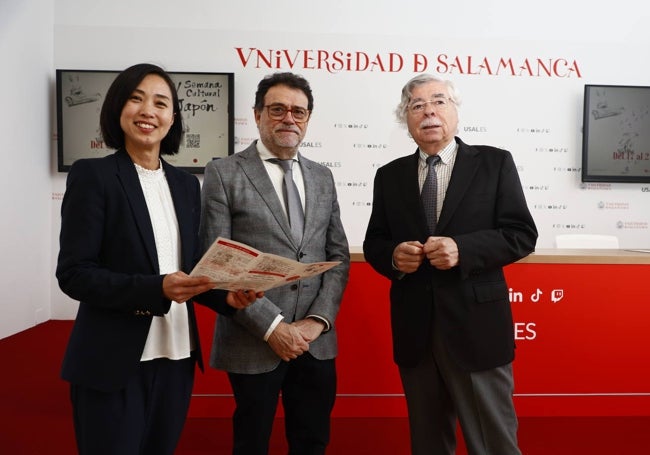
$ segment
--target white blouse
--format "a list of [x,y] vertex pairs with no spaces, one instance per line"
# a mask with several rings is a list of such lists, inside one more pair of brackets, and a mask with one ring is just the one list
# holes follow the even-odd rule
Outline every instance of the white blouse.
[[[180,245],[178,223],[170,191],[162,165],[156,170],[149,170],[135,164],[153,228],[160,272],[162,274],[172,273],[180,270]],[[163,316],[154,316],[152,322],[141,359],[145,361],[157,358],[167,358],[175,360],[189,357],[192,347],[186,302],[178,303],[172,301],[169,312]]]

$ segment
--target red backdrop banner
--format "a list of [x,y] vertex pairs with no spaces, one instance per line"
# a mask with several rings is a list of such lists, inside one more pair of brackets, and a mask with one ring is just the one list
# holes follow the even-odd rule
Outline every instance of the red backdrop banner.
[[[516,263],[506,268],[515,325],[516,357],[514,364],[515,384],[515,403],[519,416],[569,415],[650,415],[650,298],[649,293],[650,265],[554,264]],[[397,368],[392,360],[388,294],[389,282],[364,262],[353,262],[350,277],[337,322],[341,350],[337,360],[338,390],[334,415],[340,417],[381,417],[406,416],[406,410]],[[217,417],[230,416],[234,407],[231,390],[225,373],[208,367],[205,374],[197,374],[190,416]],[[198,318],[206,365],[216,316],[209,310],[199,307]]]

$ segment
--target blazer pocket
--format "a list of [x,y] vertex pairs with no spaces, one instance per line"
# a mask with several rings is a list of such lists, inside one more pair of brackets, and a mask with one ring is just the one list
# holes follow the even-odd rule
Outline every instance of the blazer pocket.
[[508,292],[506,282],[501,282],[478,283],[474,284],[474,294],[476,302],[479,304],[507,300]]

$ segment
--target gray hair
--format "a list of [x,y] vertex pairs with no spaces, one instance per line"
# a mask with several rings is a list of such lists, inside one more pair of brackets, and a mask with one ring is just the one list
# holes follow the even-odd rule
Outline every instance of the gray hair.
[[456,106],[460,106],[461,103],[458,91],[450,80],[446,80],[434,75],[428,74],[420,74],[414,77],[407,82],[402,89],[401,96],[401,100],[395,110],[395,114],[398,122],[403,125],[405,125],[408,106],[411,101],[412,92],[415,87],[431,82],[441,82],[446,85],[450,99]]

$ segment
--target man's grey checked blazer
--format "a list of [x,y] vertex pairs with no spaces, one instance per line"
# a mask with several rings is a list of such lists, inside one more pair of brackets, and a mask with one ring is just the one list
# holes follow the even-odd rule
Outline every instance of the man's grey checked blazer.
[[303,239],[300,245],[295,244],[286,215],[254,143],[243,151],[211,162],[206,166],[202,191],[202,215],[200,233],[204,250],[219,236],[245,243],[259,250],[304,262],[341,261],[341,264],[320,275],[267,291],[265,296],[232,317],[217,317],[210,361],[212,367],[234,373],[255,374],[274,370],[281,360],[262,338],[277,314],[283,314],[285,323],[299,320],[308,315],[317,315],[327,319],[333,327],[311,343],[309,352],[317,359],[331,359],[337,355],[336,318],[349,273],[349,247],[341,221],[335,183],[331,171],[326,167],[299,155],[299,160],[305,184],[305,223]]

